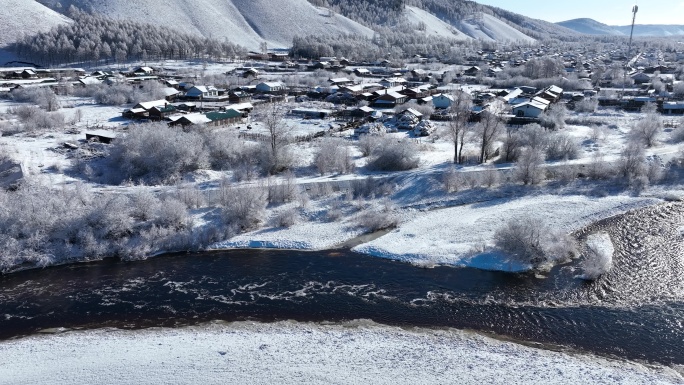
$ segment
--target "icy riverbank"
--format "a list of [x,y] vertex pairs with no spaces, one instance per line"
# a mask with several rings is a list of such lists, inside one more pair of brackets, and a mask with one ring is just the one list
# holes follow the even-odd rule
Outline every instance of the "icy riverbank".
[[343,325],[320,325],[285,322],[270,324],[241,323],[217,324],[179,329],[153,329],[138,331],[100,330],[33,337],[0,343],[0,356],[11,357],[0,365],[0,384],[88,384],[105,382],[111,384],[220,384],[229,383],[252,384],[313,384],[328,383],[351,384],[433,384],[437,383],[490,384],[536,383],[555,384],[665,384],[682,383],[682,377],[670,369],[652,369],[639,364],[604,359],[596,357],[541,350],[455,330],[403,329],[376,325],[360,321]]
[[[530,270],[531,266],[511,259],[491,249],[495,230],[511,219],[523,216],[529,216],[544,223],[551,230],[559,230],[568,233],[578,230],[596,221],[624,213],[628,211],[660,203],[659,199],[623,195],[602,197],[590,197],[579,195],[541,195],[535,196],[502,199],[430,211],[404,210],[399,214],[403,218],[397,229],[385,235],[355,247],[353,251],[373,256],[392,259],[424,266],[432,266],[438,264],[477,268],[496,271],[519,272]],[[303,222],[288,228],[269,228],[242,234],[230,240],[212,245],[211,249],[250,248],[264,248],[314,250],[329,249],[359,236],[362,231],[347,218],[333,222]]]

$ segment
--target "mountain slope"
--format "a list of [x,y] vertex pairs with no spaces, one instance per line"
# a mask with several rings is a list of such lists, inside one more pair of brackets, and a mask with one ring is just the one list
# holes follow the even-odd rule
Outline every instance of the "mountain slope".
[[2,0],[2,5],[3,9],[0,13],[0,47],[13,42],[20,38],[23,34],[30,35],[40,32],[45,32],[58,25],[71,22],[70,19],[52,10],[47,8],[34,0]]
[[560,22],[556,24],[566,27],[580,33],[592,35],[608,35],[617,36],[625,34],[615,28],[588,18],[581,18]]
[[[684,35],[684,25],[636,25],[634,31],[634,35],[637,36],[665,37],[670,36],[680,36]],[[616,26],[615,29],[621,32],[626,35],[629,35],[631,26]]]
[[481,14],[464,20],[458,24],[459,29],[469,36],[486,41],[515,41],[528,43],[532,43],[537,40],[529,36],[507,24],[501,20],[489,14]]
[[167,0],[163,2],[155,0],[41,0],[54,9],[66,10],[71,4],[81,9],[102,14],[109,18],[149,23],[173,28],[183,32],[196,34],[217,39],[225,39],[252,49],[257,49],[262,41],[266,41],[272,47],[290,47],[293,36],[306,34],[313,35],[336,35],[343,33],[372,36],[373,31],[340,15],[328,16],[328,12],[314,7],[305,0],[192,0]]
[[425,10],[412,6],[408,6],[404,12],[407,20],[414,28],[419,29],[424,28],[424,33],[429,36],[436,36],[454,39],[457,40],[468,40],[470,37],[458,30],[452,25],[442,20]]
[[[623,26],[609,26],[588,18],[582,18],[556,23],[556,24],[584,34],[595,35],[628,36],[631,31],[631,25]],[[684,36],[684,25],[642,25],[636,24],[634,31],[634,36],[651,37]]]

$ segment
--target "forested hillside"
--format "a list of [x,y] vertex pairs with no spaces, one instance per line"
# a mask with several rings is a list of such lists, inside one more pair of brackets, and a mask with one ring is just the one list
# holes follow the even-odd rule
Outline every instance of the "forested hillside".
[[466,21],[481,18],[482,14],[491,15],[526,35],[539,40],[551,38],[564,39],[576,37],[577,33],[566,28],[545,21],[533,19],[518,14],[494,7],[485,6],[475,2],[466,0],[380,0],[371,2],[363,0],[309,0],[313,5],[328,7],[352,19],[371,27],[401,22],[405,6],[413,6],[424,9],[450,24],[457,26]]
[[70,15],[74,23],[60,26],[49,31],[22,38],[15,44],[15,50],[21,57],[46,65],[84,61],[106,60],[111,62],[138,59],[181,59],[207,57],[217,59],[246,53],[244,48],[229,42],[205,38],[194,35],[180,33],[169,28],[156,26],[130,21],[114,20],[98,15],[92,15],[72,8]]

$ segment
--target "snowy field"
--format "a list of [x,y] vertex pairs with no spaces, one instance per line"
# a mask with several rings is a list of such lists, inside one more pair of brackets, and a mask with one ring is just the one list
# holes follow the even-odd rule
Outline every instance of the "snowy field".
[[0,384],[14,385],[75,384],[251,384],[502,384],[682,384],[683,378],[671,369],[646,367],[635,363],[609,360],[593,356],[547,351],[456,330],[399,329],[358,321],[342,325],[319,325],[284,322],[273,324],[238,323],[230,324],[219,323],[180,329],[152,329],[139,331],[101,330],[32,337],[0,343],[0,356],[8,358],[0,366]]

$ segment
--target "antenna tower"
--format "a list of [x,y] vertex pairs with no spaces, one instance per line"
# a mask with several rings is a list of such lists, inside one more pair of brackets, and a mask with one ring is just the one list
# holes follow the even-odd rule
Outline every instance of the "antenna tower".
[[631,59],[631,54],[633,38],[633,34],[635,25],[636,16],[639,10],[638,5],[634,5],[632,9],[633,17],[631,28],[629,43],[628,50],[626,57],[627,62],[624,69],[623,80],[623,85],[622,96],[624,99],[625,93],[626,81],[627,73]]

